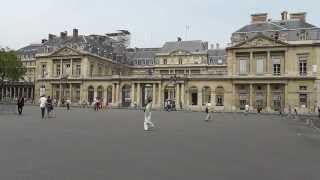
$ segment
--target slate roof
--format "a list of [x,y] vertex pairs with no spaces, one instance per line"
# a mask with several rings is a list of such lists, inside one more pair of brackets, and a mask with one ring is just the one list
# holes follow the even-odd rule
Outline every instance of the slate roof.
[[288,20],[286,21],[270,21],[261,23],[257,23],[246,25],[235,32],[240,32],[238,33],[245,32],[265,31],[276,30],[278,31],[283,30],[293,29],[310,28],[315,28],[317,27],[309,23],[303,21],[293,20]]
[[208,48],[208,43],[200,40],[195,40],[193,41],[184,41],[166,42],[164,45],[161,49],[161,53],[170,53],[177,50],[184,50],[190,52],[203,52],[207,50]]

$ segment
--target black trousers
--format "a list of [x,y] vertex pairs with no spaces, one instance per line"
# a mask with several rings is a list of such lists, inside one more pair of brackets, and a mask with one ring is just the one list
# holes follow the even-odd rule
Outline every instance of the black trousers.
[[45,111],[45,107],[44,107],[42,108],[41,109],[41,113],[42,119],[44,119]]
[[19,115],[21,115],[23,110],[23,106],[18,106],[18,111]]

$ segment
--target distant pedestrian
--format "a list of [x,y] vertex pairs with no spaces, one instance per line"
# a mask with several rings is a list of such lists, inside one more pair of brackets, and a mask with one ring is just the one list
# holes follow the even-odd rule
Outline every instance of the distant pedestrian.
[[70,106],[71,102],[70,99],[67,99],[66,102],[67,110],[70,110]]
[[319,119],[320,117],[320,105],[318,105],[317,108],[318,114]]
[[288,107],[288,118],[291,118],[292,116],[292,108],[290,104]]
[[206,115],[205,120],[207,122],[212,120],[211,112],[210,107],[211,109],[211,103],[207,103],[206,106],[205,111]]
[[245,106],[245,115],[248,115],[249,111],[249,105],[247,103]]
[[257,109],[257,113],[260,114],[262,109],[262,108],[258,103]]
[[50,117],[50,113],[53,109],[53,101],[49,95],[47,98],[47,113],[48,119]]
[[21,115],[23,110],[24,105],[24,101],[25,101],[24,97],[20,96],[22,97],[19,97],[18,101],[17,99],[17,106],[19,115]]
[[46,107],[47,99],[44,95],[42,95],[39,100],[40,107],[41,111],[41,115],[42,119],[44,119],[45,111]]
[[149,97],[148,100],[148,102],[144,110],[144,130],[146,131],[151,130],[150,127],[153,128],[154,128],[154,124],[151,122],[151,118],[152,102],[152,98]]

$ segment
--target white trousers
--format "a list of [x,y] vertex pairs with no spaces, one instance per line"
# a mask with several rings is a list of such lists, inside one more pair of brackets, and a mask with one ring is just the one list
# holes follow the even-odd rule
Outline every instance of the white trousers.
[[151,121],[151,113],[147,114],[149,115],[145,115],[144,124],[144,130],[148,130],[149,129],[149,125],[152,127],[154,127],[154,125]]

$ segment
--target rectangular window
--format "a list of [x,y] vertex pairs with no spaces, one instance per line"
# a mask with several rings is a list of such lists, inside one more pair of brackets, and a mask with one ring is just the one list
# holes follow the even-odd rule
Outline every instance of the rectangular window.
[[57,64],[56,69],[56,75],[59,76],[60,76],[61,72],[61,65],[59,64]]
[[240,74],[247,74],[247,65],[248,59],[246,58],[240,58],[239,61]]
[[183,59],[179,58],[179,64],[182,64],[182,60]]
[[101,76],[102,76],[102,70],[103,72],[102,68],[102,65],[100,63],[98,66],[98,75]]
[[299,61],[299,70],[300,76],[306,76],[307,74],[307,58],[309,58],[305,55],[302,55],[298,57]]
[[223,106],[223,95],[216,95],[216,106]]
[[264,70],[264,58],[262,57],[257,57],[256,60],[256,73],[259,74],[263,74]]
[[80,76],[81,74],[81,64],[77,64],[76,67],[76,76]]
[[90,76],[93,76],[94,64],[90,64]]
[[42,64],[41,69],[41,74],[43,78],[46,76],[46,64]]
[[299,94],[299,103],[301,107],[307,107],[307,94]]
[[167,64],[167,59],[164,59],[163,62],[163,64]]
[[273,69],[273,75],[277,76],[281,75],[281,61],[280,57],[272,57]]

